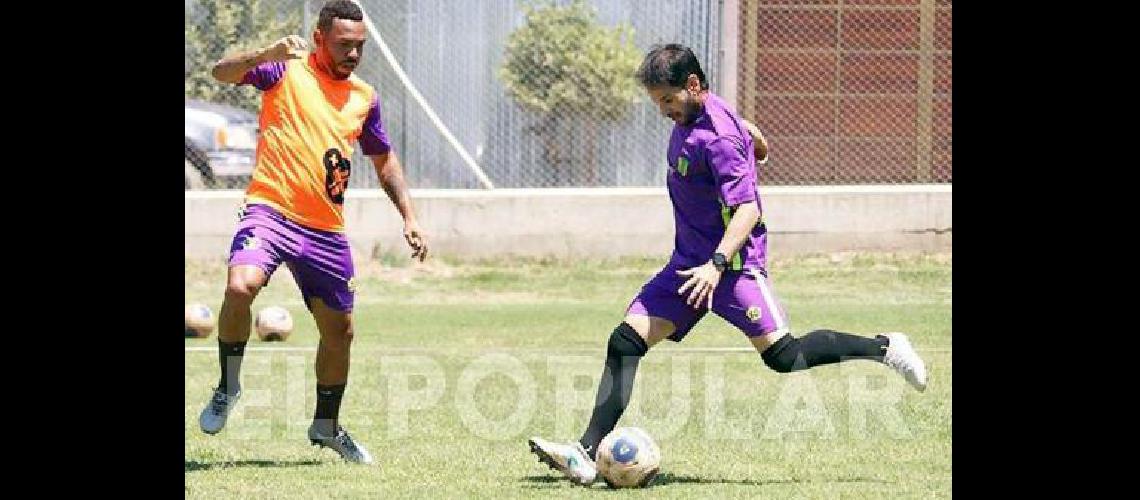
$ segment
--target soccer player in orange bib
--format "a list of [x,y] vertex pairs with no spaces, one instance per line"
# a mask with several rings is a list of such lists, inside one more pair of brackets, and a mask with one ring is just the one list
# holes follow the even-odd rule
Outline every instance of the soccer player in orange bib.
[[418,260],[426,258],[428,246],[415,216],[399,161],[384,130],[377,91],[352,73],[359,62],[366,39],[362,10],[351,0],[331,0],[321,8],[312,52],[299,36],[287,36],[260,50],[227,56],[214,65],[212,75],[221,82],[254,86],[263,92],[255,170],[246,195],[238,229],[232,241],[224,301],[219,314],[219,347],[220,379],[200,417],[200,428],[209,435],[219,432],[241,394],[240,369],[245,346],[250,334],[251,304],[277,267],[284,262],[292,273],[321,333],[316,359],[317,405],[307,436],[313,444],[331,448],[350,462],[372,464],[371,454],[339,425],[338,415],[348,376],[353,329],[354,267],[344,229],[343,201],[352,167],[350,161],[355,141],[374,165],[379,180],[404,220],[404,237]]

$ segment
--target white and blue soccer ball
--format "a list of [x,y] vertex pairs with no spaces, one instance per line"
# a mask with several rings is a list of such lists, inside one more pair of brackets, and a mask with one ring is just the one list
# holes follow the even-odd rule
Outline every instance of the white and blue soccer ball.
[[194,303],[185,305],[185,338],[207,338],[214,329],[215,318],[209,307],[203,304]]
[[289,311],[279,306],[270,306],[264,308],[259,311],[255,319],[255,327],[256,333],[260,340],[265,341],[283,341],[287,339],[291,333],[294,327],[294,323]]
[[635,427],[621,427],[615,429],[602,439],[597,451],[596,462],[598,473],[611,488],[647,487],[658,475],[661,455],[657,445],[645,430]]

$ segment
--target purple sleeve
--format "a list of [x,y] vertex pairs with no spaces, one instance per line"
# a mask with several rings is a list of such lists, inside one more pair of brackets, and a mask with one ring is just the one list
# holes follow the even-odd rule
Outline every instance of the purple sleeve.
[[755,167],[750,164],[741,146],[735,142],[741,139],[728,136],[722,136],[715,139],[707,145],[707,158],[709,167],[713,174],[721,197],[727,206],[735,206],[757,199],[756,188],[756,174]]
[[246,85],[252,85],[262,91],[266,91],[273,87],[283,76],[286,69],[285,63],[280,61],[270,61],[258,65],[246,73],[239,84]]
[[382,123],[379,99],[377,94],[374,98],[368,114],[364,122],[362,132],[359,138],[362,153],[366,155],[378,155],[388,153],[391,149],[391,144]]

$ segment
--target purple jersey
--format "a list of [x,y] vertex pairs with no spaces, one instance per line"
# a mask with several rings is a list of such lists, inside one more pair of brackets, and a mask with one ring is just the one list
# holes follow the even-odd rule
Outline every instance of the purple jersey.
[[[699,266],[709,261],[722,239],[735,207],[746,202],[755,201],[762,212],[757,185],[757,175],[752,140],[741,120],[722,99],[709,92],[703,110],[689,126],[674,125],[667,154],[669,169],[667,185],[675,216],[675,246],[669,264],[683,268]],[[754,227],[738,253],[729,257],[731,270],[753,268],[766,275],[766,228],[761,216],[761,222]]]

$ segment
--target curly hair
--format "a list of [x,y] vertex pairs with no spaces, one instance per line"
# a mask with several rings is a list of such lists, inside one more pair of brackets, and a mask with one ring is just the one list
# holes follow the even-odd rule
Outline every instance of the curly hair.
[[357,21],[363,21],[363,13],[359,6],[352,0],[330,0],[321,8],[317,26],[323,32],[327,32],[331,27],[334,19],[343,19]]

